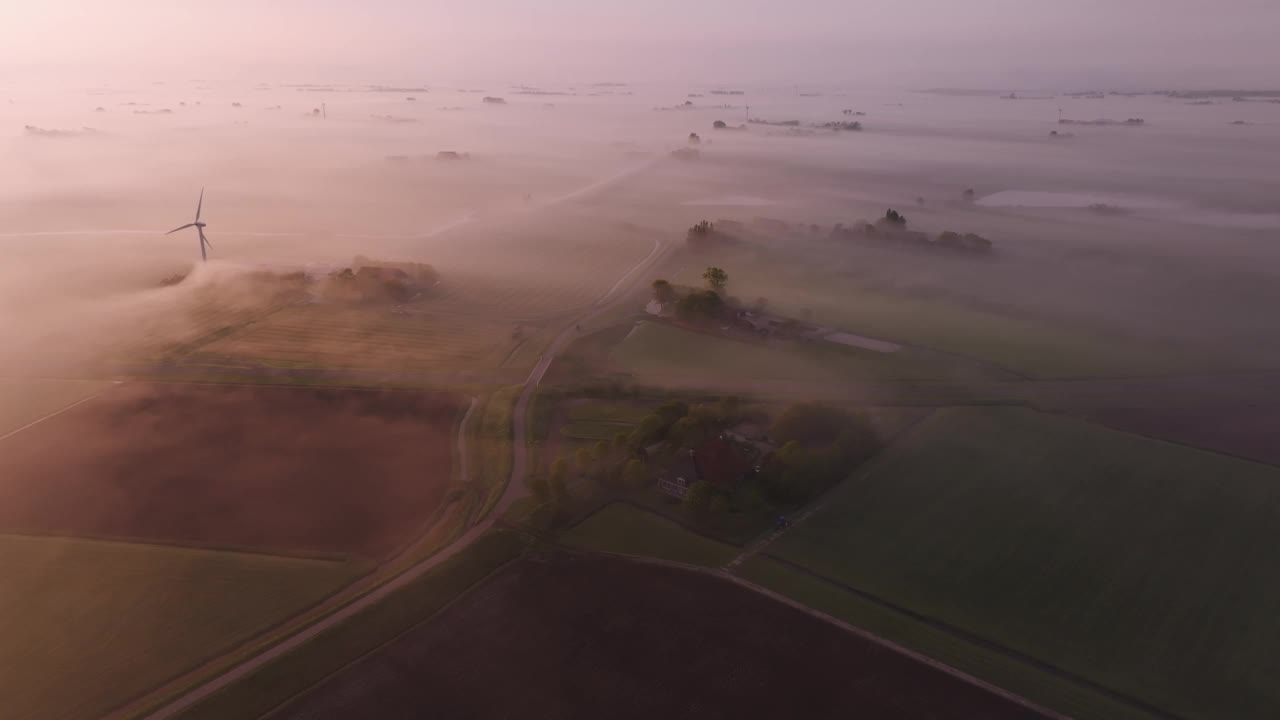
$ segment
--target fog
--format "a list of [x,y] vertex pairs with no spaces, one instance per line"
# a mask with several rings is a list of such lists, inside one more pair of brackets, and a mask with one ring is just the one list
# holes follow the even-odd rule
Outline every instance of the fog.
[[[881,91],[819,93],[748,87],[744,95],[712,94],[719,86],[507,85],[475,88],[189,84],[79,90],[45,87],[16,93],[1,107],[0,238],[6,257],[0,289],[6,356],[47,369],[50,356],[83,362],[139,332],[182,335],[182,299],[213,278],[253,269],[342,268],[358,256],[433,264],[448,288],[492,284],[553,288],[604,272],[620,276],[656,243],[680,242],[686,227],[702,218],[747,221],[760,216],[823,226],[879,217],[885,207],[902,207],[919,230],[976,232],[996,240],[1000,256],[985,264],[941,263],[907,255],[845,258],[852,279],[880,290],[952,297],[960,303],[1166,340],[1274,344],[1277,339],[1257,309],[1272,300],[1280,201],[1274,168],[1280,152],[1280,105],[1224,101],[1208,106],[1164,95],[1005,100],[993,96]],[[806,126],[842,118],[844,110],[860,113],[865,131],[838,133],[756,124],[743,131],[712,131],[712,121],[795,120]],[[195,232],[161,233],[191,221],[201,188],[213,261],[200,265]],[[1057,119],[1145,118],[1144,127],[1057,125]],[[691,131],[705,138],[697,162],[671,158]],[[796,243],[788,252],[815,258],[834,251],[827,243]],[[160,289],[160,280],[199,267],[188,283]],[[1036,191],[1046,207],[1019,207],[1018,192]],[[1086,210],[1101,199],[1123,210],[1113,216]],[[965,188],[975,188],[979,203],[960,202]],[[443,150],[463,154],[458,160],[438,159]]]

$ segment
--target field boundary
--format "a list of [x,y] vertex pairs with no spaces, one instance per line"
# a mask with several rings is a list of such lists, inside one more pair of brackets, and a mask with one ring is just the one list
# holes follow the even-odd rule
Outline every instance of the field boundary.
[[[482,588],[501,572],[527,558],[528,554],[526,550],[499,565],[440,607],[380,644],[349,660],[339,667],[320,678],[303,690],[297,692],[284,699],[259,716],[260,720],[268,720],[293,701],[310,694],[313,690],[334,676],[338,675],[405,637],[423,626]],[[521,534],[518,530],[507,530],[512,533]]]
[[722,580],[760,594],[903,656],[924,664],[957,679],[1039,713],[1052,720],[1072,720],[1066,716],[1043,707],[1008,690],[999,687],[928,656],[900,645],[759,585],[721,569],[686,564],[677,561],[602,551],[586,550],[562,545],[557,542],[554,546],[560,551],[572,554],[592,555],[612,557],[627,561],[664,567],[702,574]]
[[[268,652],[297,635],[326,620],[350,605],[358,602],[412,571],[415,566],[430,561],[468,529],[469,523],[465,521],[438,544],[420,557],[410,556],[419,543],[426,539],[454,503],[449,501],[445,499],[431,514],[418,533],[385,559],[360,565],[349,583],[336,588],[294,614],[269,625],[240,644],[210,655],[191,665],[162,683],[139,692],[115,705],[104,714],[104,718],[131,717],[151,717],[162,711],[193,688],[201,686],[206,677],[219,675]],[[370,392],[403,392],[399,389],[377,388],[335,388],[323,386],[315,389],[346,389]],[[158,692],[163,695],[132,712],[128,709]],[[456,392],[427,390],[432,393],[441,393],[469,399],[475,404],[475,398]],[[291,559],[307,559],[268,553],[255,554]],[[216,664],[229,656],[236,656],[224,667]],[[352,595],[348,601],[340,602],[344,592]],[[292,389],[305,389],[309,386],[277,386]],[[180,684],[167,693],[166,688],[173,683]],[[297,622],[310,612],[316,615]],[[365,587],[357,587],[362,583],[370,583]]]
[[24,425],[1,436],[0,441],[3,441],[20,433],[28,429],[73,409],[100,396],[109,390],[109,388],[71,403],[57,410]]
[[1164,720],[1190,720],[1166,710],[1024,653],[1002,645],[971,632],[915,611],[874,594],[827,577],[785,558],[764,552],[761,556],[872,604],[979,647],[994,652],[1041,671],[1098,693],[1110,699]]

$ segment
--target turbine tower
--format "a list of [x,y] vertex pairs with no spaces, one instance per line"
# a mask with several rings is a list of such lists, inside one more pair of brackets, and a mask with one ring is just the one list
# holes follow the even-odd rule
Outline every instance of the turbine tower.
[[194,222],[179,227],[166,233],[166,235],[191,227],[197,228],[199,238],[202,261],[207,261],[207,256],[206,247],[212,248],[205,235],[204,230],[207,224],[200,220],[203,196],[203,187],[201,190]]

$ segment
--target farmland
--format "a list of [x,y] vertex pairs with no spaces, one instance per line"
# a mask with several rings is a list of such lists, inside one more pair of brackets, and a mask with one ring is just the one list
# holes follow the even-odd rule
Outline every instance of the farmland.
[[188,360],[200,362],[229,362],[244,360],[283,367],[314,367],[395,371],[483,366],[496,368],[516,345],[511,324],[472,317],[431,313],[393,314],[386,307],[350,308],[312,304],[291,306],[250,327],[201,347],[198,355]]
[[498,531],[485,534],[470,545],[384,599],[316,637],[179,714],[180,720],[224,720],[259,718],[279,705],[343,668],[349,663],[391,641],[430,617],[499,567],[520,556],[526,547],[515,533]]
[[697,378],[713,384],[718,381],[791,380],[810,382],[846,382],[859,379],[932,379],[947,376],[946,369],[926,362],[908,352],[889,354],[843,348],[823,343],[765,343],[735,339],[692,331],[664,323],[641,321],[611,350],[610,358],[618,368],[644,379]]
[[[1233,365],[1222,357],[1216,359],[1181,346],[1173,347],[1153,342],[1140,342],[1121,333],[1100,333],[1097,327],[1020,314],[1017,304],[969,301],[950,295],[886,283],[884,278],[865,275],[870,265],[851,270],[838,261],[823,265],[819,258],[768,250],[756,252],[732,251],[718,255],[694,257],[681,273],[669,279],[673,282],[699,287],[702,265],[719,264],[730,272],[730,292],[746,299],[765,297],[773,311],[851,332],[982,360],[1024,375],[1040,378],[1065,378],[1182,372],[1196,368]],[[976,277],[966,278],[975,284],[965,290],[977,293],[987,282]]]
[[[614,559],[550,554],[512,564],[437,617],[331,677],[273,714],[276,718],[410,717],[428,707],[438,716],[507,717],[729,718],[734,717],[891,717],[909,720],[937,717],[1034,718],[1037,714],[867,641],[839,631],[813,617],[715,577]],[[573,678],[573,692],[565,692],[565,677]],[[404,668],[413,668],[412,681],[407,683]]]
[[738,548],[685,530],[670,520],[627,503],[612,503],[592,515],[564,535],[564,542],[569,546],[589,550],[643,556],[657,557],[691,564],[717,567],[726,563],[738,553]]
[[127,383],[23,432],[20,442],[6,441],[0,448],[0,529],[13,532],[144,539],[150,541],[293,552],[382,557],[419,535],[450,484],[454,426],[460,409],[456,396],[424,393]]
[[0,436],[13,432],[26,425],[91,397],[112,387],[114,383],[99,381],[77,380],[13,380],[0,382]]
[[349,563],[125,543],[0,535],[0,567],[4,567],[4,581],[0,583],[0,688],[6,716],[48,720],[94,719],[135,695],[235,645],[271,625],[298,612],[352,579],[360,568]]
[[833,493],[829,504],[770,547],[771,554],[830,580],[1090,682],[1187,718],[1268,718],[1279,699],[1275,690],[1280,671],[1271,651],[1280,636],[1269,601],[1280,589],[1280,573],[1266,557],[1280,539],[1280,470],[1020,409],[941,409]]

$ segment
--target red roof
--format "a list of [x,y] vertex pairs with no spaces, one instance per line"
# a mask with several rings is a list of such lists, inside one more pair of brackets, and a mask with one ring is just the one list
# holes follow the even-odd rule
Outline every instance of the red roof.
[[700,479],[722,487],[730,487],[737,483],[750,467],[744,452],[728,439],[721,436],[710,440],[695,451],[693,459]]

